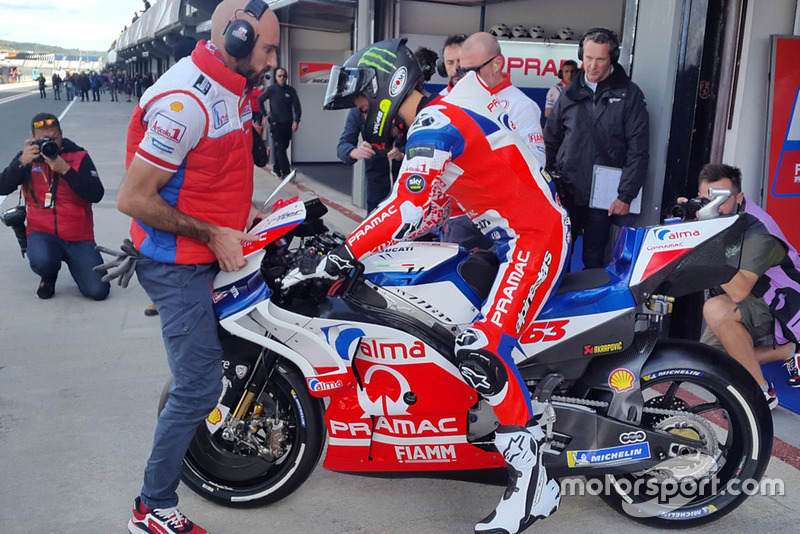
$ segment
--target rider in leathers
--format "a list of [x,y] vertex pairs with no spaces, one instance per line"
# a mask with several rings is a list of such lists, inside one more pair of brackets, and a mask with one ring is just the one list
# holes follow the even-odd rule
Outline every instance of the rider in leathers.
[[557,482],[548,478],[540,456],[545,437],[538,420],[544,405],[534,403],[514,361],[524,356],[517,343],[520,333],[534,319],[550,294],[556,289],[568,252],[569,220],[556,197],[552,183],[531,151],[524,145],[496,97],[475,73],[469,73],[445,98],[423,109],[423,95],[413,89],[421,71],[404,38],[375,43],[351,57],[343,66],[333,68],[324,106],[326,110],[357,106],[367,116],[362,136],[380,150],[391,147],[390,130],[408,131],[405,159],[392,194],[348,237],[346,242],[323,260],[311,276],[336,276],[351,267],[354,260],[394,243],[421,235],[446,220],[451,202],[457,202],[494,243],[501,265],[480,319],[456,338],[455,352],[462,375],[493,407],[502,424],[496,432],[495,444],[506,459],[509,472],[509,487],[496,510],[475,526],[475,533],[517,533],[556,510],[560,499]]

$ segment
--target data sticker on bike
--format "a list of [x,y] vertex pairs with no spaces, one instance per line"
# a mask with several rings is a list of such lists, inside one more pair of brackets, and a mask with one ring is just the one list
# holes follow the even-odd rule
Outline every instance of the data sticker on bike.
[[649,459],[651,455],[648,442],[634,444],[595,450],[587,450],[567,451],[568,467],[576,467],[599,466],[624,464],[641,460]]

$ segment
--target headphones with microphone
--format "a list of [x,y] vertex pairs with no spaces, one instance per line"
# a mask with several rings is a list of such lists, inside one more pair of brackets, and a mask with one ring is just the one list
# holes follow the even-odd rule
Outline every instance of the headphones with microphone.
[[456,34],[458,35],[453,35],[447,38],[436,62],[436,71],[438,75],[444,78],[448,78],[446,67],[444,63],[444,50],[449,46],[457,44],[460,46],[468,37],[466,34]]
[[615,33],[609,29],[597,27],[589,29],[581,38],[578,47],[578,57],[582,62],[583,60],[584,43],[588,35],[599,34],[605,37],[598,43],[603,44],[607,43],[611,46],[609,50],[611,63],[613,64],[617,64],[620,54],[620,47],[618,39]]
[[[258,38],[258,34],[252,24],[246,20],[235,18],[229,22],[224,31],[224,47],[226,52],[233,57],[239,59],[247,57],[252,51]],[[269,8],[266,0],[250,0],[242,12],[251,14],[258,21]]]

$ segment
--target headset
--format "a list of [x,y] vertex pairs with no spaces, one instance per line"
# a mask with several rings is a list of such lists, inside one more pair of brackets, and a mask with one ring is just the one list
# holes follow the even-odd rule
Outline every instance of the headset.
[[578,47],[578,58],[583,62],[583,54],[584,42],[587,36],[592,34],[599,33],[605,36],[609,39],[610,48],[609,50],[611,62],[613,64],[617,64],[620,54],[620,47],[618,39],[615,33],[609,29],[596,27],[598,28],[590,28],[581,38]]
[[[252,51],[258,38],[256,31],[252,24],[246,20],[235,18],[229,22],[224,31],[224,47],[226,52],[234,58],[246,58]],[[266,0],[250,0],[242,12],[251,14],[258,21],[269,8]]]
[[436,63],[436,71],[438,75],[444,78],[448,78],[447,71],[444,62],[444,49],[449,46],[456,44],[460,45],[469,37],[465,34],[456,34],[458,35],[453,35],[447,38],[442,48]]

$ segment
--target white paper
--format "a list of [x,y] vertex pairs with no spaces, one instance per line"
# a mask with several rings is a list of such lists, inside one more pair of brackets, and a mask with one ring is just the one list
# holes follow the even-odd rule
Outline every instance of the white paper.
[[[594,165],[593,172],[592,186],[589,205],[590,208],[608,210],[613,202],[618,196],[618,189],[620,182],[623,169],[599,165]],[[641,211],[641,189],[630,205],[630,212],[638,215]]]

